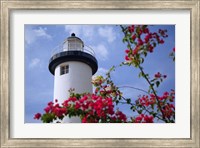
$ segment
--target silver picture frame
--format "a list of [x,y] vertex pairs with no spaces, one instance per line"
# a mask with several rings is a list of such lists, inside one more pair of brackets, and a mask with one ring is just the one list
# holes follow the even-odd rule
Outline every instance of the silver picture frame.
[[[1,60],[0,69],[0,75],[1,89],[0,96],[1,100],[0,104],[1,108],[0,122],[1,132],[1,147],[38,147],[78,147],[126,147],[193,147],[195,148],[200,147],[200,116],[199,112],[200,106],[199,104],[200,94],[199,86],[200,80],[199,81],[200,59],[199,55],[200,49],[200,1],[198,0],[165,1],[157,0],[159,1],[150,0],[146,1],[118,0],[94,0],[90,1],[86,0],[81,1],[75,0],[49,0],[51,1],[45,0],[24,0],[26,1],[18,0],[1,0],[1,39],[0,62]],[[157,138],[147,139],[142,138],[134,139],[123,138],[115,139],[117,138],[92,139],[75,139],[71,138],[61,139],[56,138],[52,139],[41,138],[43,139],[25,138],[27,139],[11,138],[10,135],[10,98],[10,46],[10,16],[11,10],[21,10],[65,10],[69,9],[76,10],[147,10],[189,10],[191,18],[190,22],[191,26],[190,31],[191,35],[190,40],[190,50],[191,55],[190,64],[190,82],[191,86],[190,103],[191,110],[190,115],[190,138],[177,139],[172,138],[162,139]]]

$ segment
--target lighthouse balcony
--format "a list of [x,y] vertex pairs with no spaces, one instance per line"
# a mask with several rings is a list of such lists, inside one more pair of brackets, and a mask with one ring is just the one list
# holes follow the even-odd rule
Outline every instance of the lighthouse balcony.
[[83,47],[85,48],[75,45],[69,45],[69,42],[67,47],[63,46],[58,46],[52,53],[52,55],[49,61],[49,69],[50,71],[54,76],[55,68],[62,63],[72,61],[82,62],[90,66],[92,70],[92,74],[95,74],[98,68],[98,63],[95,57],[95,54],[91,47],[85,46]]
[[67,41],[63,44],[59,45],[52,50],[51,55],[52,56],[58,53],[64,52],[67,51],[79,51],[87,53],[93,56],[94,57],[95,57],[95,53],[93,49],[90,47],[86,45],[84,45],[80,42],[71,42]]

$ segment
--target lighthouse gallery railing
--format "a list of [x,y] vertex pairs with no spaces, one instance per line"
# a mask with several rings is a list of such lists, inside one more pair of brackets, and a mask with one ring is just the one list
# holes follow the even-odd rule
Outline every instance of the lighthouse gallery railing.
[[70,48],[66,49],[63,44],[61,44],[57,46],[52,50],[51,55],[52,56],[58,53],[68,51],[81,51],[89,54],[95,57],[95,53],[93,49],[90,47],[86,45],[85,44],[83,48],[76,48],[75,46],[75,49],[68,49]]

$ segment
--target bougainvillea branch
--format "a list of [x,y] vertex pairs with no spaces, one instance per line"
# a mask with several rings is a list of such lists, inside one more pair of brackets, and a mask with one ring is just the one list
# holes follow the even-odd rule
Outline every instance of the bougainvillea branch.
[[[159,100],[153,85],[152,84],[149,79],[147,74],[145,74],[145,73],[142,66],[140,65],[144,62],[143,58],[140,57],[141,54],[144,54],[144,56],[147,56],[148,49],[146,52],[145,48],[149,48],[149,52],[153,52],[153,46],[151,46],[150,39],[151,37],[152,39],[152,34],[154,34],[156,37],[158,42],[157,42],[158,44],[162,44],[164,43],[164,39],[160,39],[159,35],[156,33],[150,33],[148,28],[146,27],[148,26],[139,26],[135,27],[134,25],[126,27],[126,29],[124,26],[120,25],[120,26],[125,37],[124,38],[125,40],[123,41],[127,43],[128,50],[126,50],[126,53],[128,53],[128,56],[125,57],[126,61],[129,61],[129,66],[131,62],[132,63],[134,67],[138,67],[141,72],[141,76],[146,80],[149,85],[149,87],[152,91],[153,95],[154,94],[157,101],[158,108],[162,114],[162,117],[165,122],[169,122],[166,119],[165,115],[161,107],[161,104]],[[165,33],[166,33],[166,30],[159,30],[159,32],[163,38],[168,37]],[[148,33],[148,35],[144,37],[146,45],[143,45],[144,43],[141,38],[142,30],[144,33]],[[131,47],[131,41],[134,45],[135,44],[136,47],[133,51]],[[128,34],[129,32],[132,36],[132,38],[127,38]],[[156,41],[152,40],[154,47],[156,46]],[[138,43],[134,42],[135,39],[138,38]],[[159,81],[157,81],[157,86],[159,85]],[[131,54],[133,56],[130,56],[130,52]],[[141,51],[140,53],[139,55],[139,51]],[[141,59],[143,60],[140,60]],[[143,62],[140,62],[141,61]]]

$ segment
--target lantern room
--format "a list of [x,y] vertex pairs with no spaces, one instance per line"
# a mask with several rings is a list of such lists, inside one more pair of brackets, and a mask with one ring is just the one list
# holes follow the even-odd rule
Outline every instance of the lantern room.
[[83,41],[79,38],[74,35],[76,34],[72,33],[71,36],[66,39],[63,44],[63,51],[83,51],[84,45]]

